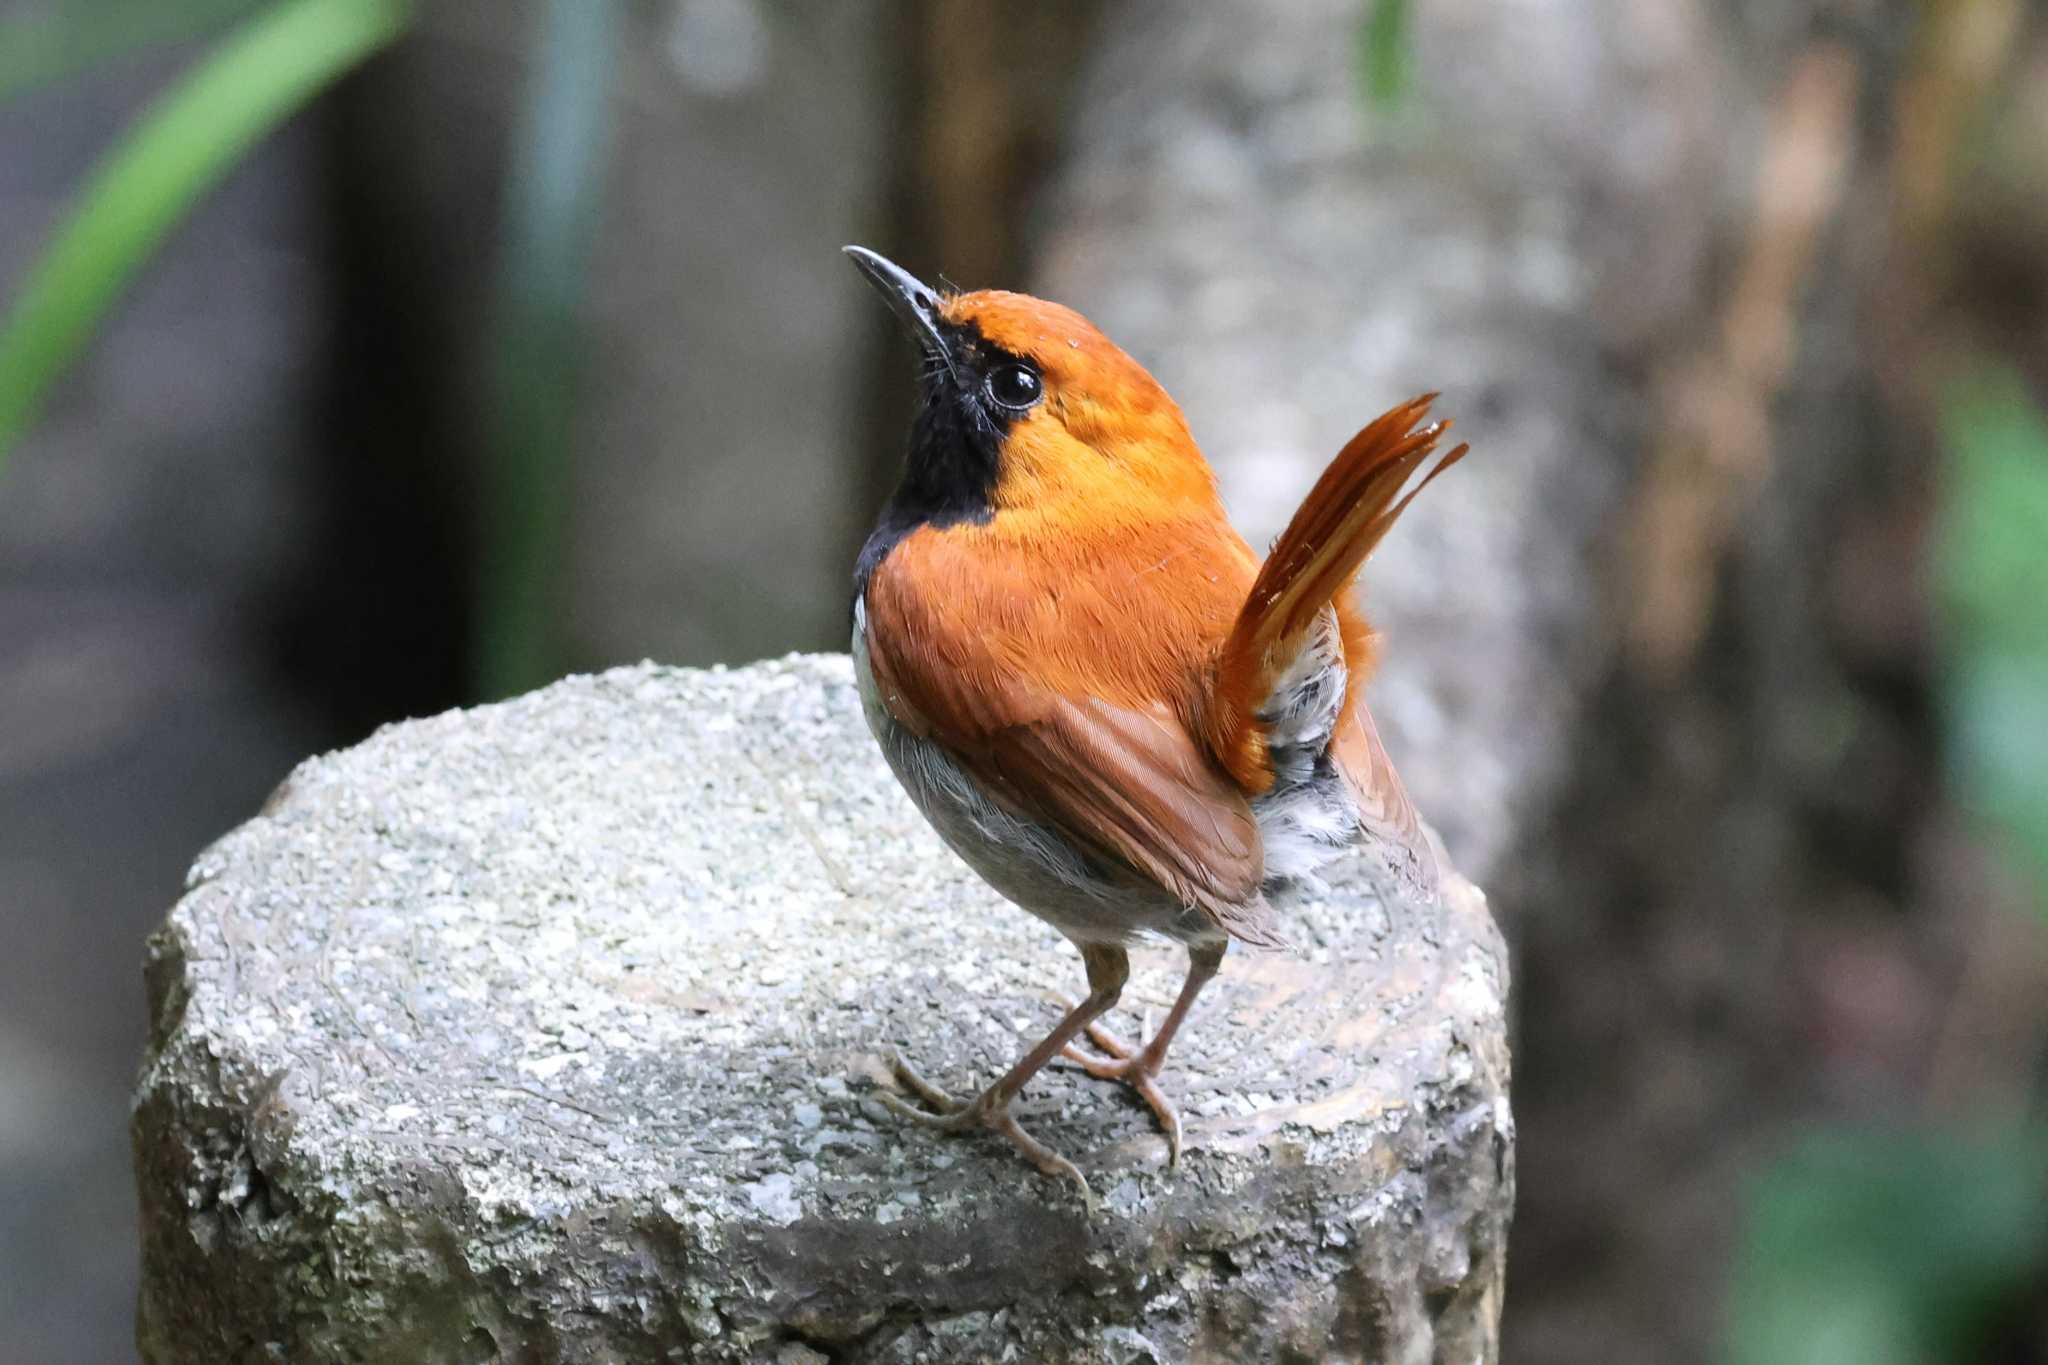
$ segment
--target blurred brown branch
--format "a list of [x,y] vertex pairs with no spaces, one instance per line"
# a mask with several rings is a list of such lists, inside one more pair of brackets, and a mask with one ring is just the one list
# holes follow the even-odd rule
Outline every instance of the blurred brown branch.
[[1754,184],[1752,218],[1717,334],[1699,353],[1680,362],[1661,388],[1661,434],[1626,524],[1629,577],[1640,589],[1628,621],[1628,641],[1636,664],[1653,678],[1670,678],[1688,662],[1706,629],[1713,599],[1716,567],[1744,504],[1768,475],[1771,456],[1770,404],[1790,371],[1797,349],[1797,308],[1821,235],[1840,203],[1852,144],[1852,120],[1862,80],[1855,56],[1839,42],[1819,42],[1800,59],[1774,104]]

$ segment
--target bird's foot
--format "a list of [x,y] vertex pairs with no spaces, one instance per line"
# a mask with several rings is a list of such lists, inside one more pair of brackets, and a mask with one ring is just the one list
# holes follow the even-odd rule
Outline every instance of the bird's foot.
[[883,1104],[901,1117],[947,1132],[964,1132],[979,1128],[992,1131],[1006,1138],[1039,1169],[1050,1176],[1069,1178],[1078,1185],[1092,1210],[1096,1202],[1086,1179],[1075,1165],[1026,1132],[1010,1111],[1008,1098],[997,1094],[999,1086],[992,1086],[970,1100],[961,1101],[921,1077],[899,1053],[891,1053],[891,1067],[898,1082],[927,1108],[920,1108],[886,1091],[878,1095]]
[[1159,1059],[1147,1048],[1134,1048],[1101,1024],[1091,1021],[1086,1028],[1088,1036],[1104,1055],[1092,1055],[1071,1044],[1064,1047],[1062,1055],[1098,1079],[1122,1081],[1131,1086],[1153,1111],[1166,1135],[1169,1151],[1169,1166],[1177,1165],[1182,1149],[1182,1123],[1176,1107],[1158,1084]]

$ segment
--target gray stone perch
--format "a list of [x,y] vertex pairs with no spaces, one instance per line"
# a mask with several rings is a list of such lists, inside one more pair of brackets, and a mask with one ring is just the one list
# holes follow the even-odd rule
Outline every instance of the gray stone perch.
[[[1164,1081],[1187,1115],[1188,1155],[1172,1170],[1150,1114],[1124,1089],[1058,1064],[1029,1089],[1019,1113],[1036,1134],[1079,1162],[1101,1200],[1096,1211],[992,1137],[956,1138],[901,1124],[876,1099],[892,1046],[957,1090],[987,1079],[1041,1033],[1082,978],[1075,952],[1039,921],[1000,902],[940,845],[893,783],[863,726],[846,658],[805,656],[727,672],[626,668],[498,705],[389,728],[356,749],[304,763],[256,819],[207,850],[149,954],[153,1033],[133,1116],[144,1238],[138,1337],[147,1362],[1157,1361],[1493,1362],[1513,1179],[1501,944],[1479,894],[1457,878],[1440,905],[1388,902],[1356,866],[1287,912],[1299,956],[1231,955],[1175,1049]],[[1114,1020],[1128,1034],[1172,998],[1180,955],[1146,949]]]

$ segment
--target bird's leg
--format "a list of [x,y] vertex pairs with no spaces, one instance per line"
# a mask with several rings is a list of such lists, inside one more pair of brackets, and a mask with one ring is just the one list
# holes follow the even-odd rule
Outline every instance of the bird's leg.
[[1069,1045],[1082,1029],[1115,1004],[1129,975],[1128,955],[1120,946],[1082,945],[1081,950],[1090,986],[1088,997],[1070,1009],[1048,1035],[994,1083],[970,1101],[957,1101],[919,1076],[898,1053],[891,1060],[898,1080],[932,1110],[920,1109],[886,1093],[879,1098],[900,1115],[934,1127],[957,1131],[980,1127],[1001,1133],[1043,1172],[1071,1177],[1088,1194],[1088,1185],[1078,1168],[1024,1131],[1010,1112],[1010,1103],[1034,1075]]
[[1196,996],[1220,968],[1226,944],[1190,946],[1188,971],[1179,995],[1156,1034],[1135,1050],[1093,1019],[1083,1025],[1090,1038],[1107,1056],[1092,1056],[1069,1043],[1062,1054],[1098,1078],[1122,1080],[1131,1085],[1153,1110],[1165,1130],[1169,1145],[1169,1164],[1177,1164],[1182,1146],[1182,1124],[1177,1110],[1157,1082],[1167,1050]]

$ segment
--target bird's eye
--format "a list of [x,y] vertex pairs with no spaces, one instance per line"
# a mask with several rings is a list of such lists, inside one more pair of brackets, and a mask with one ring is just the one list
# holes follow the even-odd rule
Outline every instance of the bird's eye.
[[985,384],[989,395],[999,406],[1014,410],[1024,410],[1039,400],[1042,394],[1042,385],[1039,376],[1027,366],[1009,363],[992,371]]

